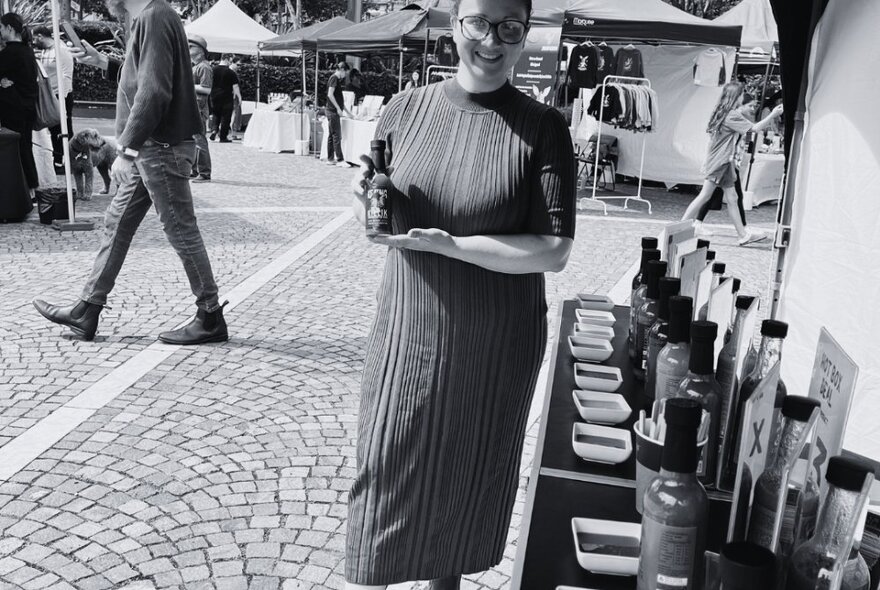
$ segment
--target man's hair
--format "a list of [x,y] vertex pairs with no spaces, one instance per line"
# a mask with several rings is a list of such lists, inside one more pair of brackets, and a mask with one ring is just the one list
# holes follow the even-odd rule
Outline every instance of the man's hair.
[[[527,21],[530,20],[532,14],[533,8],[533,4],[532,0],[522,0],[523,5],[526,9],[526,17]],[[458,17],[460,5],[462,0],[453,0],[451,9],[450,11],[453,16]]]
[[232,63],[234,60],[234,54],[225,53],[221,55],[221,61],[226,61]]
[[52,30],[48,26],[44,25],[38,25],[33,27],[31,31],[33,35],[40,35],[46,37],[53,38]]
[[351,69],[350,65],[346,62],[342,61],[337,64],[336,69],[339,70],[349,71]]

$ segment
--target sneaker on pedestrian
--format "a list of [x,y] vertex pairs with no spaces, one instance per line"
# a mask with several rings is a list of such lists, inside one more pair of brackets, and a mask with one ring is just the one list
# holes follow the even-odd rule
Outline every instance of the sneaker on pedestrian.
[[346,161],[340,161],[335,165],[341,168],[351,168],[351,165]]
[[766,239],[768,237],[764,234],[755,232],[747,229],[745,235],[738,240],[737,243],[738,246],[744,246],[751,243],[755,243]]
[[324,161],[325,164],[331,166],[335,166],[338,164],[335,160],[331,159],[329,159]]
[[209,182],[211,181],[211,177],[206,175],[201,174],[196,177],[192,178],[191,182],[198,183],[204,183]]

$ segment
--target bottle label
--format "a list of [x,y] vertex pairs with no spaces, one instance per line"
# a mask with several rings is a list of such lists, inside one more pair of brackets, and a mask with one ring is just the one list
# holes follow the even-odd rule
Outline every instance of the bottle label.
[[772,544],[776,514],[774,510],[764,506],[758,502],[754,502],[751,508],[749,520],[748,541],[774,551]]
[[367,200],[366,223],[367,229],[377,233],[391,234],[391,220],[387,189],[383,189],[371,188],[367,194]]
[[686,375],[687,367],[682,363],[683,371],[677,371],[667,363],[658,363],[656,371],[656,400],[668,399],[676,397],[680,386]]
[[655,590],[689,590],[694,587],[695,568],[697,558],[702,559],[702,553],[698,552],[697,543],[698,531],[697,527],[677,527],[663,524],[658,522],[646,514],[643,519],[642,528],[642,546],[638,574],[638,588]]
[[643,323],[639,323],[638,326],[636,348],[637,346],[636,366],[640,367],[642,370],[646,370],[647,366],[648,350],[648,336],[652,325]]

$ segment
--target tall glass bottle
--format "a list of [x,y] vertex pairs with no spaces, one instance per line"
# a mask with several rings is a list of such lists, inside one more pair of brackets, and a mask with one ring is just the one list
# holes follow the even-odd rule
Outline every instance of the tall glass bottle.
[[718,429],[720,415],[719,398],[719,387],[715,378],[714,363],[714,345],[718,328],[717,323],[705,321],[696,321],[691,324],[691,342],[688,374],[682,382],[675,397],[696,400],[709,415],[710,424],[707,443],[703,448],[697,472],[700,481],[705,485],[714,485],[716,472]]
[[815,533],[811,538],[797,547],[792,554],[787,570],[786,590],[814,590],[821,571],[832,571],[836,555],[840,555],[849,540],[848,535],[848,527],[854,518],[858,517],[862,488],[872,470],[870,466],[854,458],[835,456],[830,459],[826,473],[828,488],[820,512]]
[[646,250],[654,250],[658,249],[658,239],[654,237],[641,237],[641,243],[642,253],[640,266],[637,272],[633,277],[632,282],[632,292],[639,288],[638,287],[642,285],[642,276],[644,272],[647,261],[645,254]]
[[720,590],[756,590],[762,588],[772,589],[776,587],[776,557],[773,552],[763,547],[747,542],[729,543],[721,548],[719,559]]
[[[751,542],[775,551],[778,548],[771,546],[778,503],[783,496],[787,499],[784,508],[790,518],[782,518],[783,527],[789,527],[789,531],[781,531],[780,539],[793,539],[794,517],[795,506],[788,506],[789,486],[783,487],[783,479],[785,468],[793,465],[800,451],[797,444],[803,437],[813,410],[820,405],[820,401],[800,396],[787,396],[784,401],[782,410],[783,424],[780,445],[772,461],[758,478],[755,484],[747,538]],[[779,553],[787,556],[790,552],[790,547],[783,548],[780,541]]]
[[668,341],[657,356],[655,393],[654,397],[658,401],[675,397],[682,381],[686,377],[689,365],[690,351],[690,328],[693,312],[693,299],[685,296],[672,296],[669,300],[670,317],[668,331]]
[[[723,279],[726,268],[726,264],[717,262],[712,264],[712,273],[713,273],[710,290],[710,293],[720,285]],[[698,312],[697,320],[705,321],[708,316],[708,300],[701,306]]]
[[367,192],[366,213],[366,233],[367,237],[383,236],[392,234],[392,204],[390,198],[390,193],[393,186],[388,175],[385,156],[386,144],[385,140],[373,140],[371,144],[371,157],[376,170]]
[[645,301],[638,311],[636,323],[636,357],[633,364],[633,372],[635,377],[640,380],[644,380],[647,366],[647,340],[648,332],[656,321],[660,295],[659,286],[659,281],[667,272],[667,263],[662,261],[648,261],[645,273],[647,278]]
[[712,250],[708,250],[707,253],[707,263],[713,263],[716,258],[716,252]]
[[656,384],[656,369],[657,357],[660,351],[666,344],[668,340],[669,306],[669,298],[679,294],[681,281],[677,278],[669,277],[662,277],[659,282],[660,298],[658,307],[657,320],[649,331],[645,383],[645,393],[650,399],[654,399]]
[[[737,313],[736,307],[734,304],[731,314],[730,322],[725,333],[724,339],[724,343],[722,346],[727,344],[732,336]],[[738,278],[733,278],[733,287],[732,291],[733,297],[733,301],[736,302],[741,286],[741,280]]]
[[661,590],[673,587],[685,590],[702,587],[709,511],[709,501],[705,490],[696,475],[698,459],[697,436],[703,409],[694,400],[672,399],[665,403],[666,434],[661,459],[661,472],[650,483],[645,493],[642,526],[642,534],[637,586],[638,590]]
[[[731,437],[721,464],[721,474],[719,480],[719,489],[732,492],[735,482],[744,408],[746,403],[751,397],[757,387],[775,365],[781,361],[782,345],[788,329],[788,324],[777,320],[765,320],[761,327],[762,340],[755,368],[743,381],[736,396],[731,402],[728,423],[725,438]],[[775,407],[777,403],[780,410],[786,393],[785,385],[780,378],[777,388]],[[770,447],[773,448],[775,440],[771,423]]]
[[639,274],[639,286],[633,290],[630,300],[630,329],[628,337],[628,348],[630,360],[634,362],[636,355],[636,348],[637,318],[638,311],[645,301],[645,296],[647,289],[647,280],[646,271],[648,262],[656,260],[660,260],[661,255],[659,249],[648,249],[642,251],[642,260],[640,268],[642,269]]

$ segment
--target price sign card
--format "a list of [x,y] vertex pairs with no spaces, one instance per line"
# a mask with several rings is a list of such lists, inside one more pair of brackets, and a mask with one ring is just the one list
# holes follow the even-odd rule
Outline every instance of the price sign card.
[[702,248],[684,255],[680,258],[679,277],[681,282],[680,291],[681,295],[695,299],[696,295],[698,278],[702,270],[706,268],[707,262],[707,248]]
[[859,370],[858,366],[846,353],[823,326],[820,333],[808,396],[821,402],[820,417],[817,428],[816,451],[813,463],[818,481],[824,481],[825,468],[830,457],[840,454]]
[[708,304],[711,290],[713,275],[711,264],[701,269],[697,277],[697,283],[696,294],[694,298],[694,310],[693,319],[697,320],[698,313],[702,306]]
[[669,257],[671,246],[695,237],[695,231],[692,219],[669,224],[664,228],[659,240],[659,246],[661,250],[661,259],[668,262],[672,262]]
[[678,243],[673,244],[670,249],[669,260],[670,276],[679,277],[681,261],[683,256],[696,250],[698,241],[696,238],[690,238]]
[[718,324],[718,331],[714,346],[714,366],[717,367],[718,358],[724,343],[724,339],[726,332],[730,326],[734,304],[733,283],[733,279],[727,278],[715,289],[710,293],[708,307],[707,320]]

